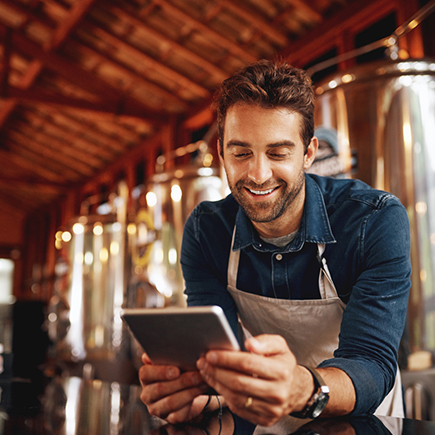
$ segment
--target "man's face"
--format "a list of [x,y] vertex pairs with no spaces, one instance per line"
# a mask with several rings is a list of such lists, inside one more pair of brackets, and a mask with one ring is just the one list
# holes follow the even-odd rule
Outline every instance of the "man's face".
[[224,132],[223,157],[222,161],[226,171],[229,186],[233,195],[261,235],[272,237],[288,234],[298,228],[302,214],[305,193],[304,170],[310,166],[314,158],[318,142],[313,138],[306,154],[300,133],[302,119],[301,115],[284,108],[263,108],[257,105],[237,104],[227,110]]

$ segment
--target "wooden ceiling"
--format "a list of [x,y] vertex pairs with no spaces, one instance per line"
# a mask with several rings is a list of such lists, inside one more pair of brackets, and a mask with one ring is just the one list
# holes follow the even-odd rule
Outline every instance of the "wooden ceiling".
[[341,0],[7,0],[0,0],[0,169],[0,203],[27,214],[52,202],[68,189],[81,185],[94,177],[130,150],[140,146],[174,116],[186,118],[209,101],[218,84],[236,70],[258,59],[271,58],[286,51],[339,12],[359,1]]

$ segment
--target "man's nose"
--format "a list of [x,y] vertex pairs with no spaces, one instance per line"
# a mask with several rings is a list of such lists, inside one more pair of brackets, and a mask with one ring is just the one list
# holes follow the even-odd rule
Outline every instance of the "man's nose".
[[248,174],[248,178],[254,182],[258,185],[261,185],[272,177],[272,171],[271,167],[270,162],[265,156],[258,156],[251,160],[249,169]]

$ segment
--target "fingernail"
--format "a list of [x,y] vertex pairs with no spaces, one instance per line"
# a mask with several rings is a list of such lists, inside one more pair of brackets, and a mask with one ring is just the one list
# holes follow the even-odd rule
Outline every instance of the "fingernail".
[[217,354],[214,352],[209,352],[207,355],[207,361],[213,364],[217,362]]
[[175,368],[169,368],[167,371],[167,378],[169,379],[173,379],[177,377],[177,372]]

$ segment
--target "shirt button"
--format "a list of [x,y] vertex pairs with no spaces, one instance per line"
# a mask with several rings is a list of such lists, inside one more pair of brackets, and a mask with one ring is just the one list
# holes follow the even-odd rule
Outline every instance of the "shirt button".
[[280,261],[281,261],[283,257],[282,258],[282,254],[277,254],[276,257],[277,260]]

